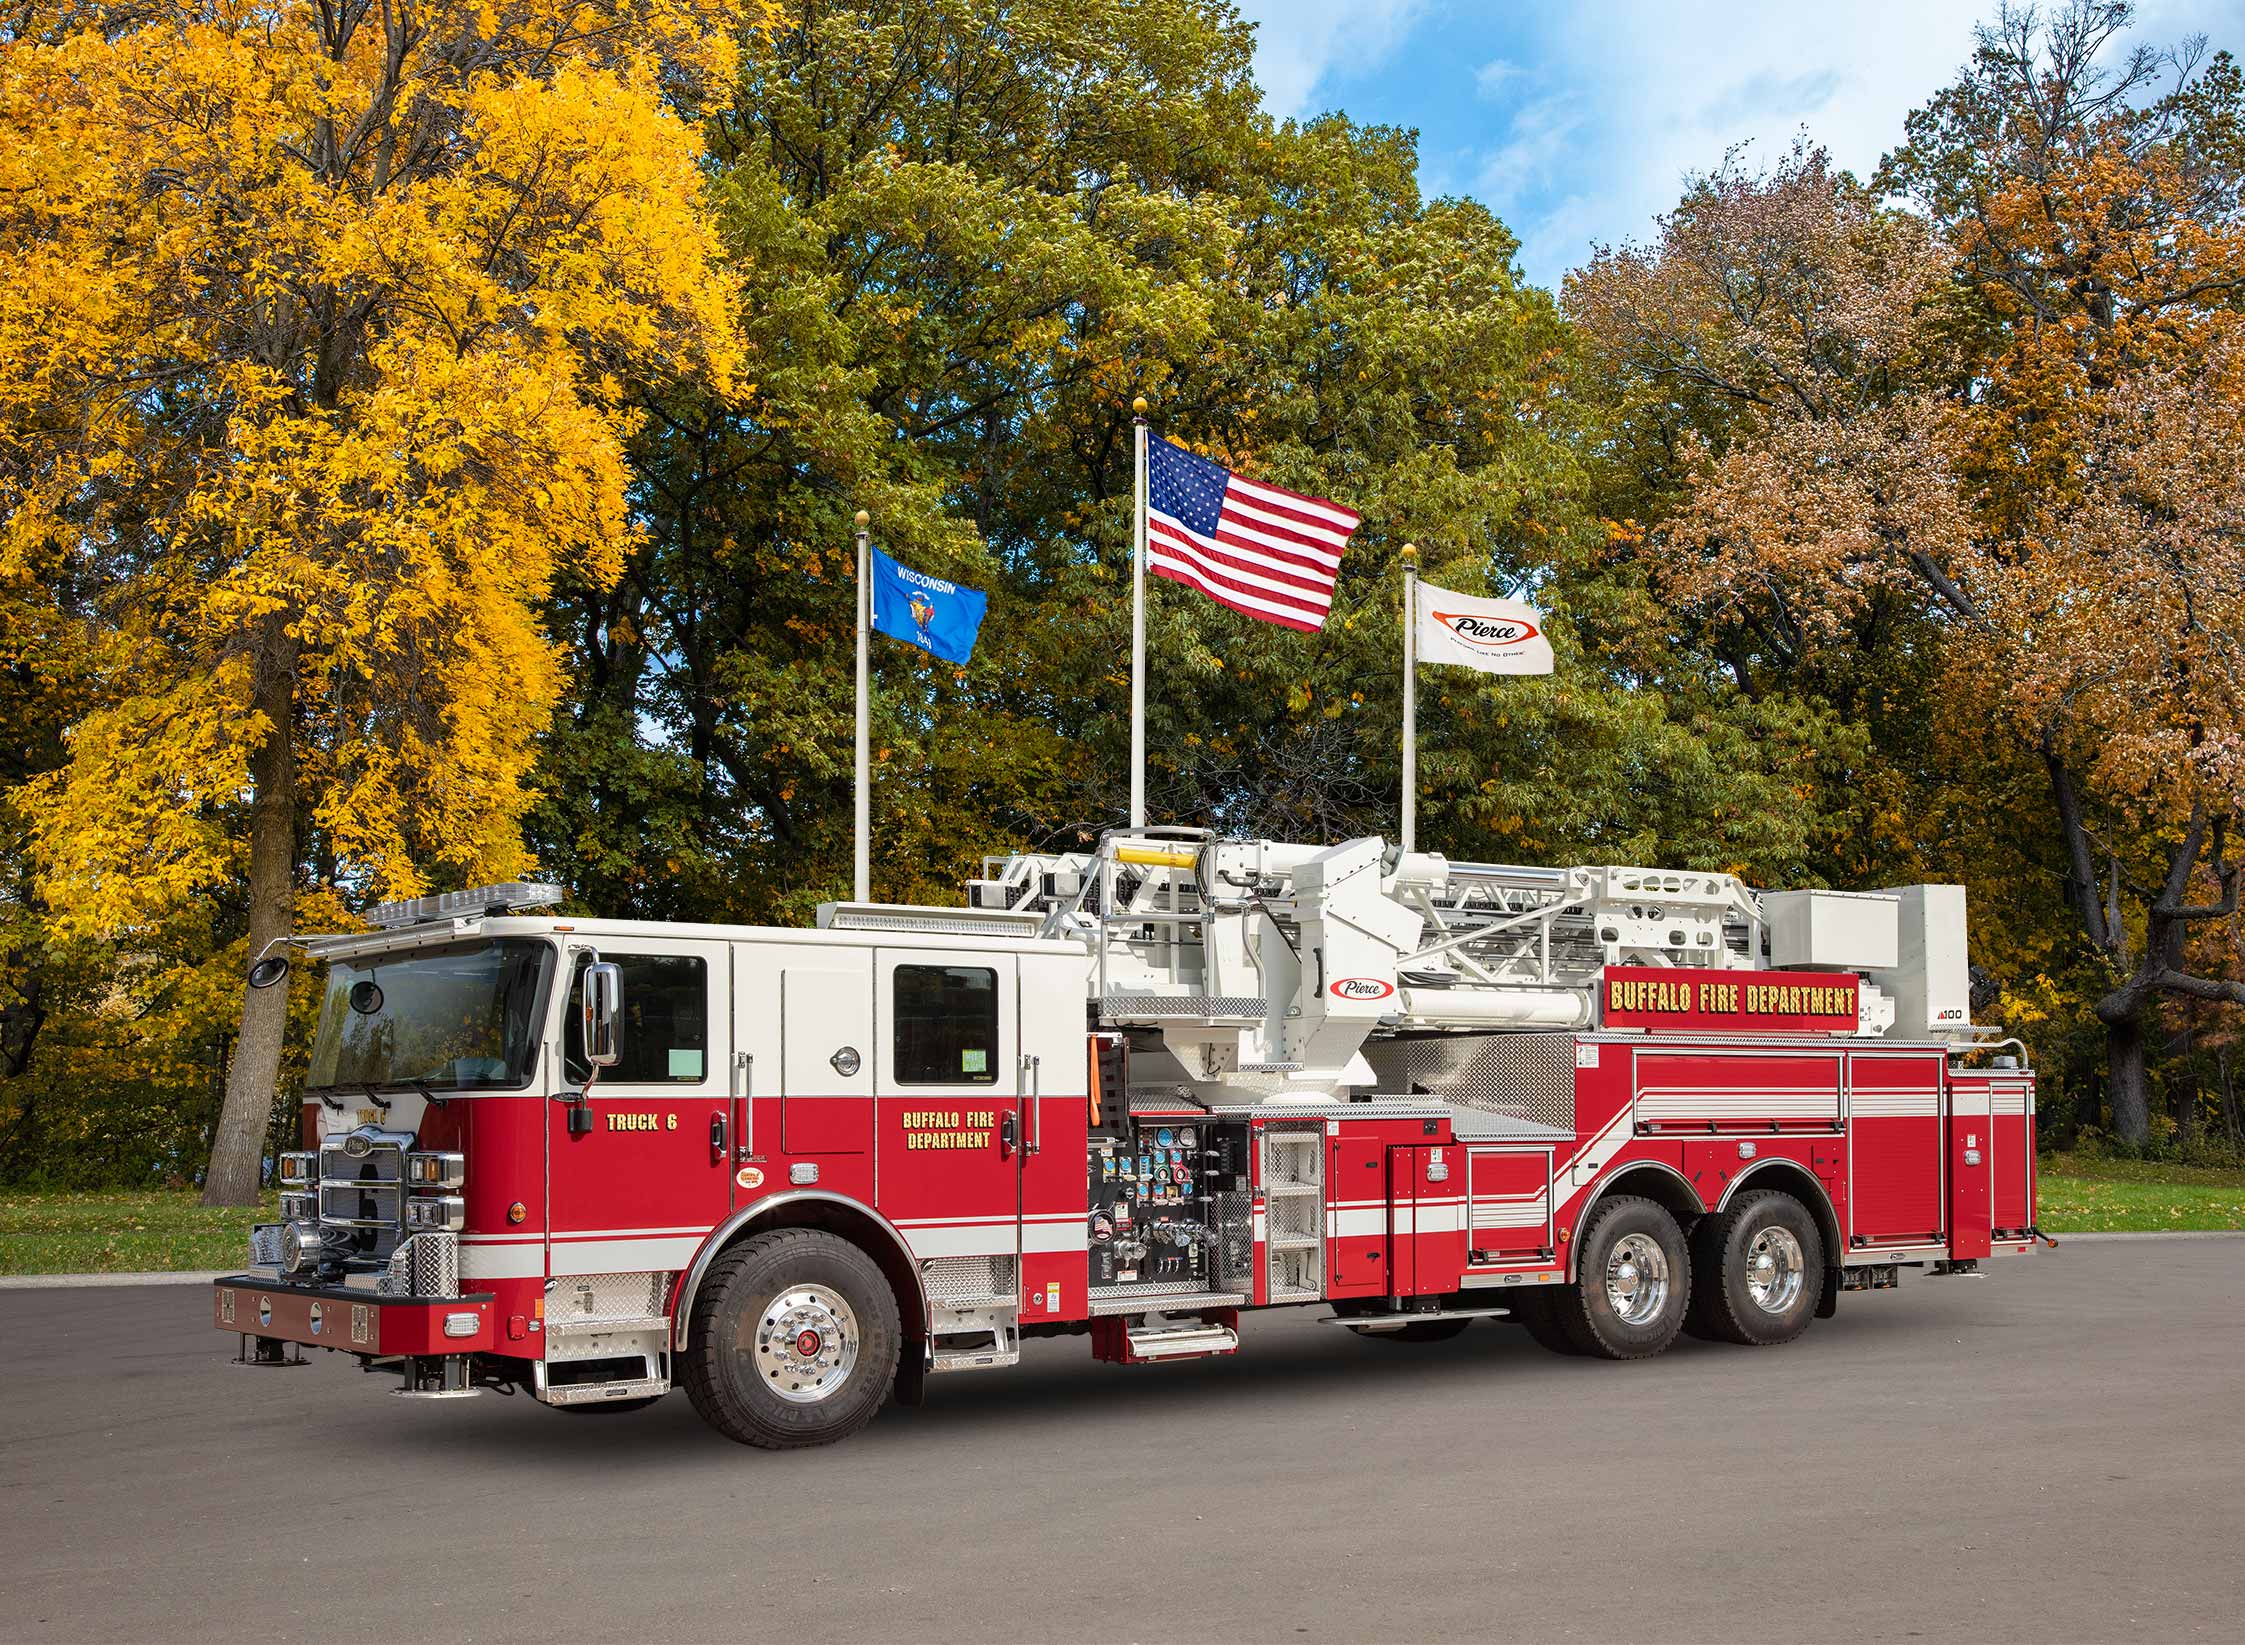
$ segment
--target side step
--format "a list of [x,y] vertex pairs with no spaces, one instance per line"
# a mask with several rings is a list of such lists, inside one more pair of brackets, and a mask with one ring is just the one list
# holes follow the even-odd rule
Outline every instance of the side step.
[[931,1372],[945,1372],[1013,1366],[1020,1358],[1019,1335],[1011,1322],[998,1322],[989,1329],[938,1335],[930,1339],[927,1368]]
[[1237,1309],[1211,1309],[1198,1318],[1178,1319],[1149,1314],[1136,1324],[1120,1317],[1095,1318],[1091,1324],[1094,1358],[1107,1363],[1135,1364],[1220,1356],[1235,1353],[1239,1345]]
[[1382,1332],[1401,1329],[1409,1325],[1433,1321],[1491,1319],[1510,1317],[1510,1308],[1493,1306],[1433,1311],[1353,1316],[1336,1314],[1320,1317],[1318,1322],[1344,1325],[1363,1330]]
[[542,1402],[555,1406],[605,1403],[609,1401],[653,1397],[667,1394],[671,1385],[667,1378],[651,1377],[600,1383],[549,1384],[537,1396]]

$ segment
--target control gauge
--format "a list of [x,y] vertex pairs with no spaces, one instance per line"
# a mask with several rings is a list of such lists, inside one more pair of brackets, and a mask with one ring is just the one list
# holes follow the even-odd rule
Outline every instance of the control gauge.
[[1195,1129],[1191,1127],[1180,1128],[1177,1134],[1177,1139],[1180,1146],[1190,1149],[1196,1146],[1197,1139]]
[[1173,1132],[1168,1128],[1162,1128],[1157,1131],[1156,1140],[1157,1145],[1163,1148],[1167,1148],[1173,1145]]

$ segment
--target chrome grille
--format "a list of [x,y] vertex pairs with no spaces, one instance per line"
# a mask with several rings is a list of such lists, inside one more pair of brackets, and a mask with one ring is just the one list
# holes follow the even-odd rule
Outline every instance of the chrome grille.
[[402,1140],[386,1139],[374,1143],[366,1154],[354,1157],[338,1142],[330,1142],[321,1148],[319,1171],[322,1182],[397,1182],[402,1179],[404,1148]]
[[319,1193],[321,1223],[330,1226],[389,1229],[400,1226],[402,1218],[402,1185],[394,1184],[330,1183],[323,1181]]

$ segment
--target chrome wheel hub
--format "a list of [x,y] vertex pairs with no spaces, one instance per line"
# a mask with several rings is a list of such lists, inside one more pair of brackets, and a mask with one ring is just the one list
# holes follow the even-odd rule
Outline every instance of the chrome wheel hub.
[[1669,1295],[1670,1273],[1668,1258],[1658,1241],[1647,1234],[1629,1234],[1616,1241],[1605,1267],[1605,1292],[1611,1310],[1622,1323],[1634,1326],[1646,1324],[1660,1316]]
[[745,1348],[758,1377],[774,1394],[793,1403],[814,1404],[831,1396],[847,1382],[857,1362],[861,1344],[860,1326],[848,1301],[822,1285],[806,1284],[784,1290],[772,1299],[755,1325]]
[[1771,1314],[1784,1314],[1799,1300],[1805,1281],[1805,1254],[1796,1236],[1781,1226],[1769,1226],[1757,1232],[1749,1244],[1745,1257],[1746,1290],[1757,1307]]

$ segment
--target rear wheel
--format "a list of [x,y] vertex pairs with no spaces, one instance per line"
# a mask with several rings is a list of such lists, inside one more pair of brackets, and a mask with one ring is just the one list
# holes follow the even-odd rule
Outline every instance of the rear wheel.
[[1617,1360],[1651,1357],[1669,1348],[1682,1327],[1691,1287],[1691,1260],[1684,1237],[1673,1216],[1650,1199],[1625,1195],[1601,1200],[1579,1232],[1577,1252],[1578,1284],[1555,1291],[1550,1304],[1559,1328],[1578,1353]]
[[772,1449],[805,1447],[841,1440],[871,1421],[892,1386],[900,1354],[901,1332],[895,1299],[881,1270],[862,1250],[834,1234],[811,1229],[783,1229],[756,1236],[718,1257],[696,1298],[682,1380],[697,1411],[716,1429],[739,1442]]
[[1744,1345],[1774,1345],[1792,1340],[1805,1332],[1822,1298],[1825,1276],[1822,1238],[1812,1213],[1790,1194],[1768,1190],[1743,1194],[1721,1214],[1707,1218],[1695,1232],[1698,1279],[1693,1299],[1694,1334]]

